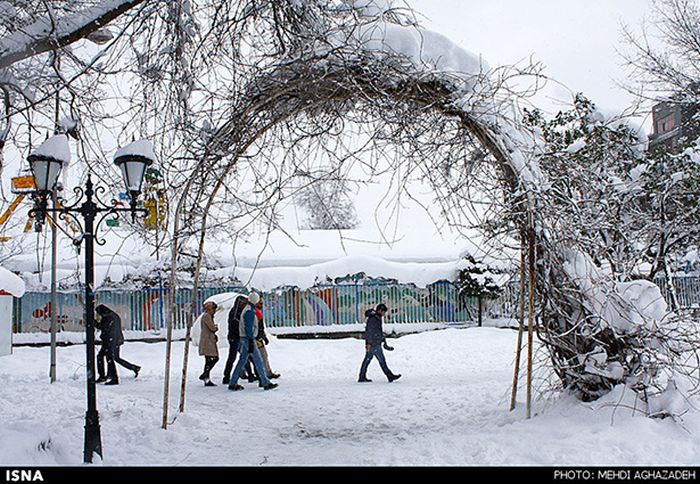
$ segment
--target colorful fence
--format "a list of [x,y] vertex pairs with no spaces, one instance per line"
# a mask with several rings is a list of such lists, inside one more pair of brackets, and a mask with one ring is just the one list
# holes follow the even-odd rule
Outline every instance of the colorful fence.
[[[320,286],[304,290],[290,288],[264,293],[266,324],[270,327],[320,326],[352,324],[365,321],[364,312],[380,302],[387,304],[392,323],[434,322],[438,323],[473,322],[478,321],[478,304],[476,298],[460,298],[456,287],[448,282],[439,282],[423,288],[402,284],[349,284]],[[147,288],[136,290],[97,290],[97,302],[110,306],[121,315],[125,329],[145,331],[160,331],[167,323],[169,289]],[[15,332],[48,332],[50,327],[51,313],[50,293],[29,292],[14,302],[13,321]],[[83,330],[83,292],[59,292],[57,299],[59,327],[61,331],[79,331]],[[518,281],[509,283],[499,299],[482,301],[483,318],[516,318],[518,305]],[[683,308],[700,308],[700,277],[681,277],[674,280],[679,301]],[[175,298],[175,329],[184,329],[191,306],[192,290],[178,289]],[[204,300],[214,294],[225,292],[246,292],[241,286],[201,288],[197,300],[198,312]],[[668,301],[670,291],[662,281],[657,281]]]
[[[460,298],[454,285],[448,282],[439,282],[425,288],[419,288],[412,285],[386,284],[356,284],[320,286],[304,290],[290,288],[264,293],[266,325],[273,327],[352,324],[365,321],[364,312],[382,302],[389,306],[391,321],[397,323],[422,322],[469,322],[478,320],[476,298]],[[145,331],[162,329],[167,323],[168,289],[147,288],[136,290],[97,290],[97,304],[107,304],[121,315],[126,329]],[[21,299],[15,299],[13,318],[15,332],[49,332],[51,317],[50,293],[27,292]],[[83,329],[83,292],[59,292],[57,299],[58,324],[61,331],[79,331]],[[508,296],[484,304],[485,317],[510,317],[518,292],[509,288],[506,292]],[[187,289],[178,289],[175,298],[175,329],[185,328],[193,293]],[[228,287],[204,288],[199,291],[197,305],[200,311],[202,302],[211,295],[224,292],[246,292],[243,287],[229,286]]]

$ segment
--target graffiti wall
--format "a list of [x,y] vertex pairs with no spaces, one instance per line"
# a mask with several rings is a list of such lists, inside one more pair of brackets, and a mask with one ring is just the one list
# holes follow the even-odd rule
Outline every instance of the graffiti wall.
[[[399,284],[352,284],[321,286],[305,290],[290,288],[264,293],[266,324],[271,327],[352,324],[365,321],[365,311],[382,302],[389,307],[389,322],[398,323],[427,322],[468,322],[477,320],[477,301],[472,298],[460,298],[456,289],[450,282],[440,282],[424,288]],[[162,329],[167,325],[168,289],[146,288],[138,290],[106,290],[96,292],[97,304],[106,304],[119,314],[125,329],[145,331]],[[52,310],[49,293],[29,293],[14,303],[13,320],[16,332],[49,332]],[[58,293],[57,308],[59,331],[82,331],[84,327],[83,293]],[[504,298],[484,304],[485,317],[500,317],[515,314],[517,291],[505,292]],[[175,298],[175,329],[185,329],[192,305],[192,290],[178,289]],[[230,286],[200,289],[197,299],[197,312],[201,311],[201,303],[212,295],[223,292],[245,292],[245,288]]]
[[382,302],[389,307],[389,321],[396,323],[423,322],[451,322],[470,321],[475,320],[476,300],[460,300],[455,287],[449,283],[437,283],[425,288],[420,288],[410,285],[347,285],[325,286],[305,290],[291,289],[265,295],[265,307],[266,323],[273,327],[288,326],[351,324],[365,321],[365,311]]

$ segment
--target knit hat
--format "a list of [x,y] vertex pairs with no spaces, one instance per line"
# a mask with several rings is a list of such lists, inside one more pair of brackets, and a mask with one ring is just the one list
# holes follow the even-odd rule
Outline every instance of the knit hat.
[[258,303],[260,299],[260,298],[259,294],[253,291],[248,296],[248,301],[254,305]]

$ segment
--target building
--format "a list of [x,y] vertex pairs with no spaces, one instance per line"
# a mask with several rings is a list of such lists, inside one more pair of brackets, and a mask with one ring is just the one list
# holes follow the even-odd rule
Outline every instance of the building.
[[700,112],[698,104],[694,103],[680,102],[680,99],[671,98],[671,100],[657,104],[652,108],[653,131],[649,139],[649,148],[651,152],[662,148],[672,153],[678,153],[684,144],[697,138],[700,134],[700,120],[694,119]]

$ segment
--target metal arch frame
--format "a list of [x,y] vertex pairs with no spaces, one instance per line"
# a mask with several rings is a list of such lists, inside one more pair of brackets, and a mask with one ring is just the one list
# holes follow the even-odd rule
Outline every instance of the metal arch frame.
[[[96,399],[95,366],[95,329],[94,244],[104,245],[106,241],[97,237],[96,230],[105,218],[110,215],[117,215],[121,212],[131,212],[133,221],[137,213],[147,213],[147,210],[136,208],[136,202],[133,198],[129,208],[116,207],[117,201],[113,198],[109,205],[100,199],[99,195],[107,190],[103,187],[94,187],[89,173],[84,189],[76,186],[73,191],[79,198],[74,204],[48,208],[47,192],[37,193],[35,207],[28,213],[35,216],[38,224],[42,224],[45,216],[49,213],[56,213],[74,220],[80,228],[82,233],[72,241],[78,246],[85,241],[85,320],[86,344],[87,396],[87,409],[85,419],[84,463],[92,463],[94,453],[103,456],[100,427]],[[82,216],[83,224],[78,216]]]

